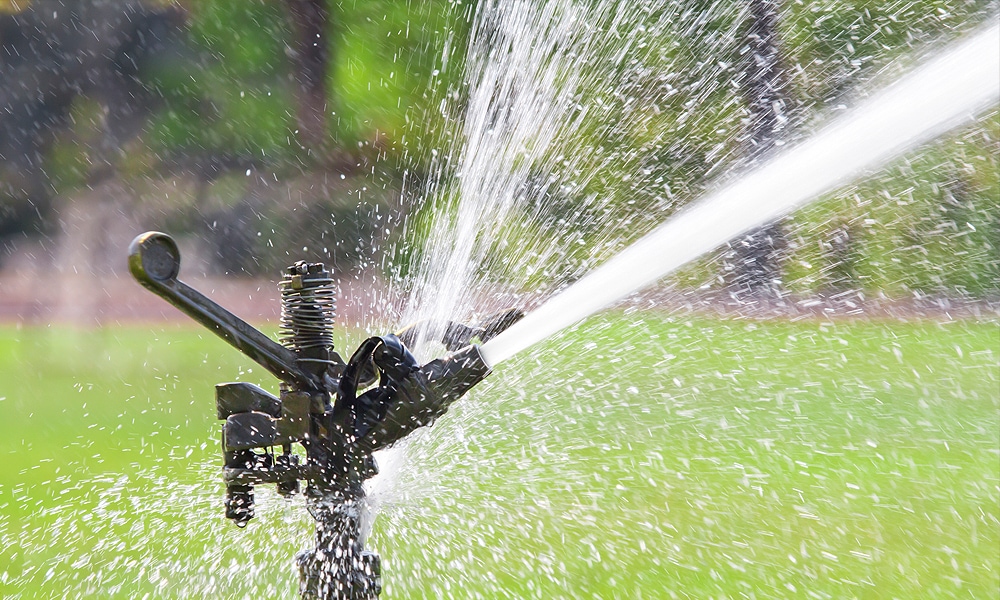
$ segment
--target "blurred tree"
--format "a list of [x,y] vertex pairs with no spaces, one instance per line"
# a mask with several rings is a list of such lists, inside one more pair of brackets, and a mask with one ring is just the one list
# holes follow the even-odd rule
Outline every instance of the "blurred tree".
[[[433,167],[432,149],[445,149],[461,129],[456,121],[467,101],[466,65],[470,23],[486,2],[376,0],[0,0],[0,236],[40,228],[51,218],[53,197],[73,203],[74,195],[108,176],[155,181],[196,192],[150,200],[151,211],[169,212],[174,231],[217,237],[218,264],[228,271],[272,272],[268,257],[300,259],[305,239],[346,266],[374,246],[389,228],[375,227],[365,210],[397,203],[404,169],[414,190]],[[900,72],[930,50],[995,16],[996,0],[926,0],[910,3],[679,0],[659,3],[621,2],[589,2],[615,14],[611,34],[571,60],[591,88],[581,89],[572,128],[557,134],[550,168],[535,168],[523,187],[534,229],[561,232],[556,270],[538,270],[538,281],[581,273],[682,206],[742,156],[751,161],[763,156],[788,130],[805,131],[854,99],[880,71]],[[785,235],[777,226],[757,232],[736,245],[735,288],[769,290],[801,273],[796,290],[856,287],[995,290],[998,239],[995,163],[980,164],[997,146],[995,132],[986,144],[967,140],[933,161],[917,161],[912,172],[860,187],[859,198],[875,206],[889,190],[894,199],[877,219],[867,218],[868,205],[839,220],[831,209],[803,235],[796,230],[790,254],[813,253],[781,264]],[[549,253],[551,237],[525,235],[520,252]],[[554,159],[559,156],[587,156],[579,165]],[[427,202],[415,192],[407,210]],[[941,260],[957,266],[941,273]]]
[[781,25],[790,84],[805,105],[828,109],[843,101],[848,104],[865,88],[864,84],[880,73],[884,76],[901,73],[921,59],[939,48],[941,42],[960,36],[988,19],[996,20],[996,0],[922,0],[918,2],[872,2],[868,0],[839,0],[822,2],[787,2],[783,7]]
[[295,35],[291,50],[293,65],[292,75],[296,85],[298,138],[309,150],[322,151],[327,144],[327,115],[330,104],[328,100],[328,76],[331,52],[330,43],[330,13],[325,0],[284,0],[294,27]]
[[[330,2],[326,0],[83,0],[71,3],[58,0],[2,1],[0,14],[0,235],[49,230],[60,205],[72,202],[79,191],[111,176],[129,180],[171,178],[195,194],[149,201],[151,210],[164,212],[175,231],[220,237],[217,260],[224,271],[262,272],[266,261],[238,258],[236,248],[250,248],[251,253],[301,251],[305,224],[287,213],[314,214],[313,205],[337,214],[338,232],[371,229],[344,225],[367,218],[366,201],[393,202],[391,193],[372,194],[373,190],[398,190],[407,131],[427,129],[424,120],[407,118],[414,106],[430,99],[424,94],[445,39],[464,27],[448,0],[436,0],[413,5],[386,0]],[[322,171],[339,184],[306,190],[293,202],[283,195],[285,182]],[[326,243],[319,247],[342,248],[342,264],[361,254],[353,240],[350,245]],[[281,227],[295,229],[265,238],[261,234]]]
[[125,142],[138,134],[155,102],[138,73],[171,42],[184,21],[184,13],[176,7],[152,5],[138,0],[82,0],[69,7],[61,0],[36,0],[25,8],[0,14],[0,192],[0,238],[18,231],[44,229],[50,216],[53,186],[46,159],[61,129],[72,125],[72,108],[78,97],[89,96],[98,100],[102,108],[100,141],[88,152],[90,166],[84,178],[91,182],[107,177]]
[[[787,280],[799,293],[861,291],[908,298],[927,295],[995,297],[1000,287],[1000,188],[998,116],[997,112],[935,144],[916,150],[900,163],[831,196],[829,200],[792,217],[787,229],[798,238],[786,264]],[[863,0],[784,4],[781,25],[790,93],[804,109],[795,116],[809,116],[803,131],[872,93],[872,82],[893,79],[955,39],[996,18],[996,0],[927,0],[909,3],[874,3]]]
[[[752,162],[761,159],[777,146],[788,118],[786,113],[790,108],[779,28],[779,8],[777,0],[752,0],[748,3],[746,39],[738,81],[749,114],[745,144],[747,158]],[[728,284],[732,292],[738,295],[779,297],[782,285],[782,258],[785,248],[784,235],[780,222],[775,222],[752,231],[730,244]]]

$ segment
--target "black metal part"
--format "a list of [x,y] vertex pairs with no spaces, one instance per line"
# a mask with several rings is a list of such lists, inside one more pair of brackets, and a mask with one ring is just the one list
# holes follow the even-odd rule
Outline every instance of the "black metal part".
[[516,308],[512,308],[487,316],[476,325],[468,325],[452,321],[426,320],[413,323],[396,334],[406,346],[415,346],[422,337],[439,337],[446,350],[453,351],[461,349],[473,343],[476,338],[481,343],[485,343],[524,317],[524,312]]
[[283,497],[289,497],[298,493],[300,488],[299,483],[300,477],[294,476],[299,463],[299,456],[292,453],[290,443],[282,447],[283,454],[277,457],[275,461],[275,471],[287,473],[287,476],[276,481],[276,489]]
[[[323,264],[300,262],[290,266],[280,284],[282,295],[281,346],[179,280],[180,254],[176,243],[166,234],[151,231],[136,237],[129,249],[129,269],[138,282],[186,313],[282,380],[279,397],[245,381],[216,385],[216,415],[224,422],[222,430],[226,516],[242,528],[254,517],[254,486],[274,483],[283,496],[298,493],[300,480],[306,482],[307,507],[317,523],[316,547],[298,555],[301,597],[311,600],[376,600],[381,588],[379,556],[363,550],[364,481],[378,472],[372,453],[398,441],[419,427],[432,424],[455,401],[491,372],[476,346],[468,344],[475,338],[485,341],[523,316],[519,310],[508,310],[471,326],[450,322],[444,331],[446,347],[460,351],[420,366],[398,336],[372,337],[358,348],[347,365],[333,349],[333,325],[336,307],[334,282]],[[399,337],[422,335],[426,332],[413,327]],[[296,443],[305,449],[305,459],[291,450]]]
[[310,502],[309,509],[317,524],[315,548],[301,552],[295,557],[299,570],[299,585],[300,597],[304,600],[376,600],[382,589],[380,560],[377,554],[365,551],[360,535],[363,513],[365,509],[363,494],[344,492],[325,495]]
[[245,450],[274,446],[277,438],[277,428],[274,420],[265,413],[255,412],[247,412],[230,415],[226,420],[223,430],[223,445],[225,450]]
[[[312,399],[308,393],[290,391],[283,393],[281,400],[275,399],[279,404],[276,411],[270,412],[255,410],[257,404],[245,403],[246,411],[232,411],[233,403],[232,394],[227,393],[235,387],[231,384],[221,386],[217,386],[217,415],[226,422],[223,427],[223,450],[226,451],[285,446],[305,440],[309,433],[309,412]],[[255,394],[250,400],[262,398]],[[265,409],[274,409],[269,404]],[[249,399],[244,397],[239,400]]]
[[254,516],[254,488],[253,484],[230,484],[226,486],[225,507],[225,517],[234,521],[238,527],[243,528]]
[[[430,425],[447,410],[448,406],[491,373],[477,346],[470,346],[449,356],[432,361],[420,368],[395,336],[386,336],[367,340],[350,360],[340,381],[338,400],[344,408],[350,408],[354,418],[353,430],[356,435],[355,448],[362,453],[369,453],[390,446],[419,427]],[[356,367],[371,360],[375,364],[380,376],[380,385],[358,397],[352,376]]]
[[269,338],[244,321],[177,279],[180,266],[180,252],[171,236],[157,232],[147,232],[134,239],[129,248],[129,268],[133,276],[140,284],[166,300],[265,368],[281,380],[312,387],[319,387],[315,377],[303,371],[296,363],[297,358],[294,353]]
[[282,404],[279,399],[257,386],[246,382],[216,384],[216,396],[217,418],[222,420],[234,414],[252,411],[262,412],[276,418],[281,416]]
[[299,261],[287,269],[283,279],[279,284],[281,296],[280,338],[284,346],[300,355],[305,351],[313,349],[325,350],[333,347],[333,328],[336,315],[336,302],[334,282],[329,273],[321,263],[310,263]]

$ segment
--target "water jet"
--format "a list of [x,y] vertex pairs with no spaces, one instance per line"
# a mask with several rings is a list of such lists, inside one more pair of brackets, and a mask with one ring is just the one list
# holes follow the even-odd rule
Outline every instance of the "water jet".
[[812,200],[866,171],[871,171],[908,150],[976,117],[980,112],[996,104],[1000,96],[1000,26],[993,25],[960,42],[831,123],[803,143],[788,148],[759,167],[702,198],[616,256],[531,313],[524,320],[482,347],[486,363],[495,365],[623,297],[655,281],[740,234],[771,221]]

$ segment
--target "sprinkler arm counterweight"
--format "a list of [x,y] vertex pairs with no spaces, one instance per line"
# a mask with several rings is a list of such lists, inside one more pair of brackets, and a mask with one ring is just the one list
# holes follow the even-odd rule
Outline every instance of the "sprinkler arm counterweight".
[[294,353],[272,340],[238,317],[189,286],[177,279],[180,266],[180,255],[178,247],[171,237],[159,232],[147,232],[134,239],[129,248],[129,269],[134,278],[142,285],[206,327],[235,348],[262,366],[282,381],[318,388],[316,378],[299,368],[296,363],[297,358]]

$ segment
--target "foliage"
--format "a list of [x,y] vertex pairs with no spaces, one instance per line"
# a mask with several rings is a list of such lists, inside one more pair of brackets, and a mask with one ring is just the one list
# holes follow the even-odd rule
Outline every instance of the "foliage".
[[[994,112],[980,121],[925,149],[914,152],[872,178],[844,189],[790,219],[794,242],[787,264],[791,289],[801,292],[817,289],[826,291],[875,290],[890,297],[957,294],[974,297],[995,297],[1000,291],[1000,163],[1000,113]],[[832,236],[846,234],[850,241],[852,257],[838,256],[831,246]],[[849,273],[836,273],[844,261],[852,262]]]
[[[182,57],[155,73],[154,83],[168,104],[152,128],[151,142],[163,152],[185,149],[207,152],[235,152],[248,155],[288,159],[300,151],[295,143],[290,66],[286,54],[292,33],[282,2],[275,0],[251,0],[247,2],[209,0],[191,5],[189,35],[191,55]],[[328,133],[338,146],[350,150],[361,144],[379,141],[380,145],[400,150],[398,143],[405,134],[407,113],[413,110],[430,78],[430,73],[441,47],[432,38],[448,27],[449,4],[445,1],[417,3],[379,2],[332,2],[330,35],[333,61],[328,78],[331,102]]]
[[784,47],[796,95],[803,104],[821,108],[855,96],[860,85],[899,59],[904,59],[890,70],[896,74],[947,42],[996,11],[996,3],[989,0],[927,0],[909,3],[826,0],[819,2],[787,2],[782,21]]
[[[399,247],[389,266],[398,274],[411,272],[427,239],[433,214],[460,194],[459,186],[444,181],[456,167],[442,157],[461,153],[472,75],[466,69],[473,21],[488,2],[359,0],[331,1],[328,137],[332,156],[317,161],[296,140],[294,73],[288,54],[294,33],[282,0],[186,0],[183,39],[142,64],[138,76],[149,95],[149,122],[140,136],[120,148],[114,165],[126,179],[158,178],[200,164],[188,175],[207,179],[205,197],[180,199],[163,220],[183,232],[202,232],[208,218],[235,221],[237,209],[255,214],[243,233],[280,232],[287,242],[278,253],[283,257],[308,237],[332,235],[331,229],[304,226],[303,212],[357,223],[348,234],[371,238],[373,205],[387,214],[401,208],[412,216],[406,228],[380,233]],[[715,2],[618,3],[594,1],[577,4],[607,14],[585,23],[597,40],[566,62],[583,83],[571,92],[573,104],[554,144],[529,167],[530,176],[510,191],[523,197],[520,208],[501,225],[488,271],[523,288],[559,285],[580,275],[696,198],[723,175],[746,168],[749,115],[739,84],[746,61],[747,3]],[[996,116],[966,136],[911,155],[906,164],[840,192],[814,210],[793,218],[785,283],[793,292],[814,293],[847,287],[904,296],[914,293],[992,295],[998,286],[997,205]],[[869,92],[875,81],[900,73],[951,40],[969,32],[996,10],[991,0],[926,0],[912,3],[828,2],[781,2],[781,56],[789,81],[788,142],[807,136],[816,126]],[[56,135],[44,169],[52,193],[68,197],[93,181],[95,166],[101,164],[106,111],[94,98],[74,100],[67,129]],[[311,181],[320,173],[343,175],[354,185],[326,187],[288,203],[283,182],[298,178]],[[678,280],[701,283],[713,279],[719,265],[703,262]],[[259,193],[246,182],[234,184],[248,170],[281,184]],[[215,179],[230,181],[225,202],[215,197]],[[844,233],[850,247],[834,250],[830,240]],[[21,12],[30,4],[6,2],[2,11]]]

